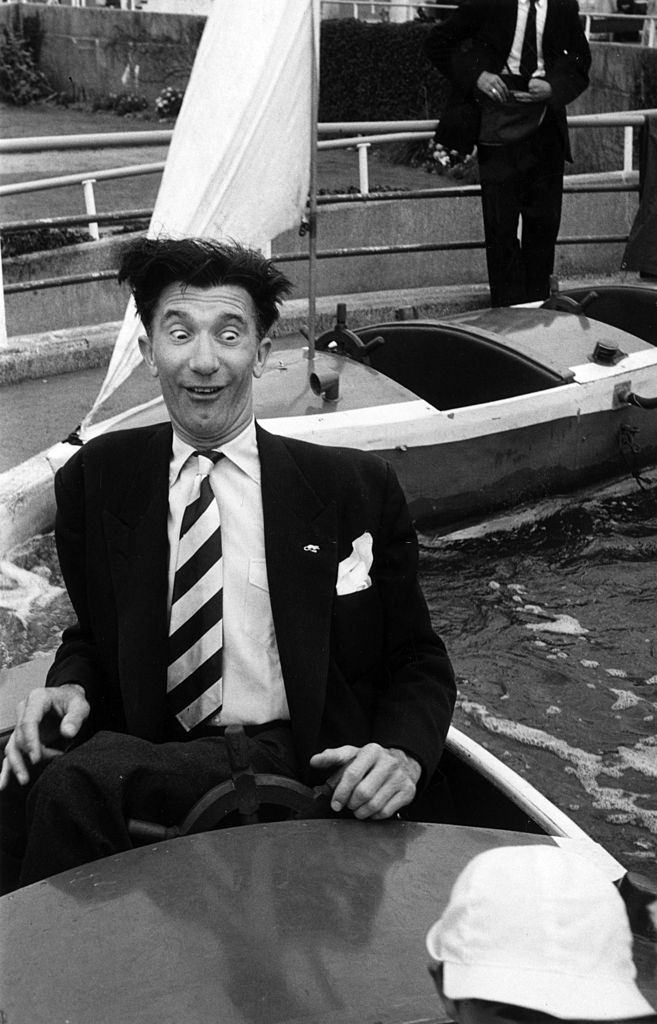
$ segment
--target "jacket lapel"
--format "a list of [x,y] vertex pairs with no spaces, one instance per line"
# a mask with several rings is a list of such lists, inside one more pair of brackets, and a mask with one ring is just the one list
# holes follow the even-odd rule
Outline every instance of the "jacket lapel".
[[310,485],[284,440],[257,428],[258,447],[260,452],[266,559],[273,619],[296,745],[303,764],[315,748],[324,706],[329,660],[330,623],[337,576],[337,518],[335,502],[325,503]]
[[130,731],[145,738],[156,740],[164,738],[166,729],[166,699],[168,549],[167,526],[168,502],[168,474],[171,445],[171,427],[167,425],[144,439],[139,452],[134,452],[134,474],[116,513],[104,511],[104,526],[117,611],[119,680],[126,717]]

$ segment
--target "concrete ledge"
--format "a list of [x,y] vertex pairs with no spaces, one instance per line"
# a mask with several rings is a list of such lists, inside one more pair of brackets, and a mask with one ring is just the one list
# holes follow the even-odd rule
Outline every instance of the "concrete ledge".
[[106,365],[108,365],[117,335],[119,323],[111,322],[98,325],[66,329],[10,338],[7,348],[0,349],[0,385],[16,384],[22,381]]

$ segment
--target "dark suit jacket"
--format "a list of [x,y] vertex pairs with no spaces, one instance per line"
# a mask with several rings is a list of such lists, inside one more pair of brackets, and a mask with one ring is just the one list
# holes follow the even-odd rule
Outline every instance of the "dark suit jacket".
[[[446,147],[464,153],[471,152],[477,141],[480,118],[476,82],[483,70],[498,74],[503,70],[513,43],[517,12],[517,0],[462,0],[456,11],[446,21],[439,23],[429,32],[425,48],[428,59],[452,83],[453,89],[441,118],[436,137]],[[566,120],[566,106],[587,88],[591,59],[590,50],[580,20],[576,0],[549,0],[542,42],[546,81],[553,87],[549,107],[559,126],[567,159],[571,159]]]
[[[440,757],[455,698],[453,674],[442,642],[434,635],[416,577],[417,544],[404,498],[393,472],[385,462],[363,452],[323,447],[274,436],[257,427],[261,469],[266,555],[272,611],[296,749],[302,765],[323,746],[375,742],[404,749],[420,761],[428,778]],[[158,742],[167,738],[168,720],[165,702],[167,661],[168,475],[171,440],[169,423],[111,434],[89,441],[56,475],[57,502],[56,535],[62,572],[79,622],[66,630],[48,677],[48,686],[74,681],[83,685],[92,708],[91,730],[109,727]],[[345,596],[336,596],[337,564],[352,552],[352,542],[368,530],[374,537],[374,557],[371,588]]]

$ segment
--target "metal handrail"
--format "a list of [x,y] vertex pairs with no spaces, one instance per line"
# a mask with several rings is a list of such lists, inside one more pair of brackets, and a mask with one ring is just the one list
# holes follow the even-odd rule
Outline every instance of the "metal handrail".
[[92,222],[110,224],[114,223],[123,224],[135,220],[150,220],[153,212],[153,208],[143,208],[145,209],[109,211],[111,212],[76,215],[66,215],[55,217],[21,221],[11,221],[0,223],[0,233],[13,234],[41,229],[55,229],[88,224]]
[[[321,250],[316,253],[317,259],[347,258],[384,255],[413,254],[428,252],[447,252],[485,249],[485,240],[479,239],[437,243],[409,243],[393,245],[367,246]],[[12,283],[4,285],[4,294],[14,294],[88,282],[116,279],[117,269],[105,270]],[[597,236],[565,236],[557,239],[556,245],[616,244],[627,243],[628,234],[618,235],[609,234]],[[308,252],[273,254],[271,258],[275,263],[298,262],[307,262],[309,258]]]
[[[320,140],[317,147],[322,150],[356,147],[359,151],[361,181],[367,180],[366,147],[372,144],[386,144],[431,138],[437,125],[437,119],[414,122],[378,122],[324,123],[318,125],[324,135],[348,129],[357,134],[346,138]],[[164,161],[153,163],[101,169],[7,184],[0,186],[0,196],[14,195],[85,183],[158,173],[164,169]],[[576,115],[568,116],[568,125],[574,128],[591,127],[598,128],[616,126],[626,128],[624,170],[631,170],[632,140],[632,128],[643,125],[646,115],[657,115],[657,109]],[[11,152],[33,152],[34,137],[29,139],[0,141],[0,154],[8,151],[4,148],[8,142],[12,147]],[[44,151],[57,150],[63,136],[41,138]],[[111,147],[111,133],[104,133],[104,141],[95,148]],[[397,131],[398,127],[406,128],[410,124],[417,125],[413,131]],[[123,137],[132,134],[142,137],[150,133],[120,133]],[[360,189],[365,193],[370,191],[368,187]],[[102,139],[103,135],[95,135],[96,140]],[[85,136],[70,136],[74,140]]]
[[12,183],[0,186],[0,196],[13,195],[64,187],[76,184],[83,184],[87,181],[114,180],[122,178],[159,173],[164,169],[165,161],[161,161],[149,164],[131,165],[121,167],[100,169],[22,182]]
[[[168,145],[173,135],[173,129],[164,130],[92,133],[49,136],[23,137],[0,139],[0,155],[71,150],[127,148],[137,148]],[[319,135],[339,135],[366,136],[404,132],[434,132],[440,120],[434,118],[421,120],[410,119],[389,121],[319,122],[317,128]],[[623,111],[576,115],[568,115],[568,126],[631,125],[641,125],[644,115],[657,115],[657,109],[648,108],[632,111]],[[354,145],[351,141],[344,145]]]
[[[457,185],[413,190],[397,189],[366,193],[356,192],[318,195],[317,202],[319,206],[406,200],[422,200],[438,198],[459,198],[480,195],[480,185]],[[153,208],[80,215],[69,215],[53,218],[41,218],[33,220],[0,222],[0,234],[20,233],[38,229],[55,228],[87,224],[93,221],[100,223],[124,223],[133,220],[147,220],[152,216]],[[568,194],[634,192],[639,190],[638,172],[632,172],[631,176],[623,175],[621,179],[580,182],[578,174],[564,178],[563,192]]]

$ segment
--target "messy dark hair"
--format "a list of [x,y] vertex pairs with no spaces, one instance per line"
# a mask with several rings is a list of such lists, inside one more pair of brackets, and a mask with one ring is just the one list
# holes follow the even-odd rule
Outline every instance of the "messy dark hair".
[[154,311],[161,294],[170,285],[177,282],[202,288],[225,284],[242,286],[251,297],[255,306],[258,336],[262,339],[279,317],[279,305],[292,288],[291,282],[260,252],[232,241],[224,242],[206,238],[190,237],[181,239],[157,239],[141,238],[129,244],[123,251],[118,274],[118,283],[127,282],[132,292],[139,315],[146,330],[150,331]]

